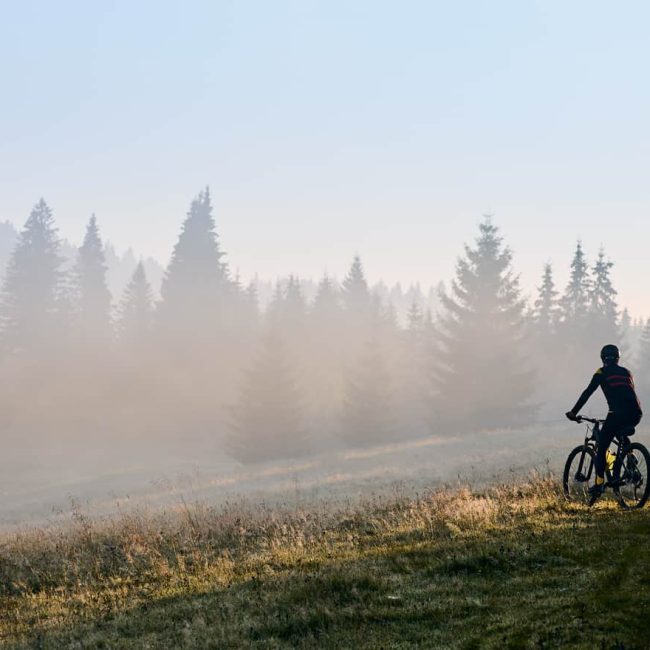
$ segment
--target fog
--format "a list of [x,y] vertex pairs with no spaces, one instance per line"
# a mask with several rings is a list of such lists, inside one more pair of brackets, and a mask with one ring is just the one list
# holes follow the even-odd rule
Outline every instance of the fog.
[[[185,218],[179,214],[180,235],[159,285],[152,264],[133,261],[128,280],[118,296],[108,270],[119,257],[102,239],[100,223],[93,216],[77,249],[59,240],[54,210],[42,199],[35,204],[7,257],[1,304],[2,404],[0,409],[3,444],[1,525],[7,526],[60,515],[79,502],[100,513],[125,502],[162,502],[189,494],[219,501],[241,493],[264,498],[308,499],[324,494],[355,495],[363,491],[390,489],[400,482],[409,487],[465,478],[479,481],[498,472],[523,471],[557,464],[579,434],[561,421],[597,366],[600,346],[613,341],[622,347],[623,361],[635,374],[642,401],[650,391],[650,327],[631,320],[618,300],[606,251],[585,251],[579,241],[564,244],[574,253],[567,286],[555,286],[553,267],[540,268],[539,290],[528,299],[522,295],[512,253],[495,217],[477,217],[475,240],[458,243],[458,262],[454,278],[422,278],[422,287],[389,289],[356,255],[347,268],[321,278],[282,277],[273,282],[261,278],[242,287],[222,241],[208,188],[191,200]],[[603,401],[594,397],[588,409],[595,414],[604,414]]]

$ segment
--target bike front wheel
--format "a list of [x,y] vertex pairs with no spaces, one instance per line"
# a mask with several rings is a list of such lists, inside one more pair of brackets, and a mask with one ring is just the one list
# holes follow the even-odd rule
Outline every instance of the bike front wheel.
[[563,477],[563,486],[565,496],[568,500],[589,505],[591,497],[589,493],[589,489],[595,482],[595,454],[592,448],[586,445],[582,445],[572,450],[567,459],[565,466]]
[[650,483],[648,479],[648,474],[650,466],[650,454],[645,446],[639,443],[631,443],[623,454],[617,458],[613,470],[614,490],[620,504],[623,508],[630,509],[642,508],[650,495]]

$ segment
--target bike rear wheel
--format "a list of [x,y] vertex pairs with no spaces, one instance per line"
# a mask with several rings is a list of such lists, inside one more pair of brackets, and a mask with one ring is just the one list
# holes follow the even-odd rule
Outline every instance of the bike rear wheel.
[[642,508],[650,495],[650,483],[648,474],[650,467],[650,454],[645,446],[636,442],[630,444],[624,453],[617,458],[613,469],[614,489],[616,495],[621,506],[626,509]]
[[590,500],[589,488],[595,483],[596,472],[595,471],[595,453],[588,445],[582,445],[572,450],[569,455],[566,462],[563,477],[563,485],[565,497],[569,500],[580,503],[589,504]]

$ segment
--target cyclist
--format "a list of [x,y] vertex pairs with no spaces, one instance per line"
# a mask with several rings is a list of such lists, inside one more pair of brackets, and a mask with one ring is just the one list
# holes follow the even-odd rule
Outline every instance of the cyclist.
[[624,428],[634,427],[640,422],[642,415],[641,407],[635,391],[633,377],[627,369],[619,365],[620,353],[618,347],[610,344],[603,347],[601,351],[601,359],[604,365],[596,371],[587,387],[571,410],[566,413],[567,418],[574,421],[578,420],[578,414],[593,393],[600,387],[603,391],[608,404],[609,411],[606,419],[600,431],[600,436],[597,442],[596,471],[595,484],[589,489],[592,504],[603,493],[605,481],[604,477],[606,460],[606,453],[614,436]]

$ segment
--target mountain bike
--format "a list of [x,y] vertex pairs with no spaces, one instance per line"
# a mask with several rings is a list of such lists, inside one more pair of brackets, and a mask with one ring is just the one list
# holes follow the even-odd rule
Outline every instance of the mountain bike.
[[[611,488],[621,507],[627,509],[643,508],[650,495],[650,484],[648,474],[650,466],[650,454],[645,446],[640,443],[630,441],[629,436],[634,433],[634,427],[628,427],[621,430],[614,438],[612,444],[615,448],[615,452],[608,451],[605,474],[605,489]],[[596,475],[595,462],[599,441],[599,434],[604,421],[580,416],[576,421],[587,423],[587,431],[584,443],[571,451],[567,459],[563,476],[564,493],[567,499],[587,504],[591,503],[589,489],[595,482]]]

